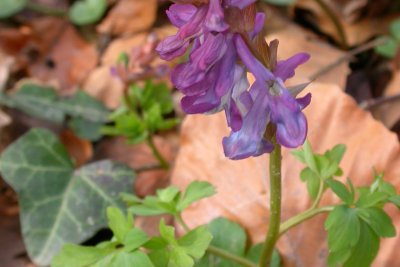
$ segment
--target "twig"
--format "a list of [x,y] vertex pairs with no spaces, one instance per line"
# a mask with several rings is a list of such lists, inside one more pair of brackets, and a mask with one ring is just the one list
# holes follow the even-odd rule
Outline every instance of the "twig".
[[348,60],[361,53],[369,50],[373,48],[386,42],[387,38],[378,38],[364,44],[352,50],[351,50],[341,57],[336,60],[336,61],[328,65],[315,73],[309,77],[311,81],[313,81],[317,79],[321,76],[331,71],[335,68],[337,67]]
[[149,165],[145,165],[137,168],[135,170],[136,173],[140,173],[149,171],[158,170],[165,169],[159,164],[153,164]]
[[343,25],[341,23],[335,14],[327,4],[322,0],[314,0],[322,9],[332,21],[340,37],[341,41],[341,46],[343,49],[347,49],[348,47],[347,37],[346,36]]
[[362,108],[366,110],[372,110],[377,107],[384,104],[397,101],[400,100],[400,93],[399,93],[392,95],[388,96],[384,96],[377,98],[364,101],[358,105]]
[[58,17],[62,17],[63,18],[67,16],[67,11],[63,9],[56,8],[47,6],[45,5],[34,3],[32,1],[28,1],[26,8],[36,12],[39,13],[46,15]]

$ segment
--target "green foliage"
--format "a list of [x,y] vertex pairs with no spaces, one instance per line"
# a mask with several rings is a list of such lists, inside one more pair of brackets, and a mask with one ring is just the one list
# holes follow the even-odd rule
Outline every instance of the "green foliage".
[[295,3],[296,0],[263,0],[264,2],[275,5],[284,6],[290,5]]
[[[376,175],[375,180],[370,187],[361,187],[354,190],[353,186],[348,179],[348,184],[349,190],[343,183],[331,179],[326,182],[333,191],[344,203],[334,208],[325,223],[325,228],[328,232],[328,242],[330,254],[328,258],[328,266],[337,266],[342,265],[346,267],[354,266],[367,267],[371,265],[379,249],[380,237],[395,237],[396,231],[390,218],[383,209],[384,204],[393,202],[392,199],[397,197],[395,189],[392,185],[384,181],[382,175]],[[355,200],[357,194],[358,200]]]
[[34,262],[40,265],[48,265],[53,257],[65,242],[78,243],[84,241],[105,225],[106,221],[104,211],[108,205],[122,206],[117,197],[117,193],[130,191],[134,177],[133,171],[126,166],[108,161],[102,161],[93,163],[74,170],[72,159],[68,155],[66,150],[53,133],[43,129],[33,129],[19,139],[5,150],[0,159],[0,170],[2,175],[18,194],[21,211],[20,215],[23,234],[28,253]]
[[385,57],[390,58],[394,58],[397,54],[399,50],[400,38],[400,19],[396,19],[398,20],[393,21],[390,26],[389,36],[382,37],[382,40],[385,40],[385,42],[379,46],[375,47],[375,52]]
[[69,11],[69,18],[74,24],[79,25],[83,25],[92,24],[100,20],[103,16],[107,9],[107,0],[81,0],[75,2],[71,7]]
[[0,19],[9,17],[14,15],[21,11],[26,5],[28,1],[29,0],[0,0]]
[[20,110],[30,116],[49,121],[58,124],[63,124],[67,119],[68,123],[78,136],[94,141],[100,138],[99,128],[108,120],[109,112],[105,106],[100,102],[82,91],[77,91],[72,97],[66,98],[62,98],[58,96],[54,88],[39,85],[31,83],[28,83],[21,86],[15,93],[7,95],[0,92],[0,104]]
[[65,245],[60,252],[54,259],[52,263],[52,267],[98,267],[102,266],[106,267],[128,267],[132,266],[154,267],[154,266],[147,254],[139,250],[149,239],[146,233],[139,229],[133,227],[133,218],[129,216],[125,216],[119,208],[113,207],[108,207],[107,212],[108,224],[114,235],[116,240],[109,241],[104,243],[100,243],[97,247],[88,247],[69,244]]
[[174,229],[173,227],[165,225],[164,220],[161,220],[159,228],[160,233],[160,237],[156,237],[149,241],[145,247],[152,250],[149,255],[156,267],[170,266],[179,267],[190,267],[194,266],[196,260],[200,259],[205,253],[209,245],[212,238],[211,235],[205,226],[198,227],[190,231],[182,237],[178,239],[175,238]]
[[317,154],[313,153],[310,143],[306,141],[302,149],[291,152],[299,161],[307,165],[307,167],[303,169],[300,175],[302,181],[306,182],[308,191],[312,199],[316,199],[321,186],[325,187],[325,183],[330,179],[336,176],[342,175],[342,171],[339,166],[346,149],[344,145],[337,145],[332,149],[327,151],[323,154]]
[[[262,248],[262,244],[260,244],[253,246],[248,249],[246,247],[248,241],[246,233],[244,229],[240,225],[225,218],[220,217],[215,219],[209,223],[208,228],[213,238],[211,242],[211,245],[224,250],[241,257],[246,258],[255,263],[258,263]],[[206,253],[202,259],[196,263],[195,267],[240,267],[241,265],[225,259],[223,259],[210,253]],[[271,267],[277,267],[281,266],[280,256],[278,252],[275,250],[272,258]]]
[[166,118],[173,110],[173,103],[170,91],[165,84],[154,84],[150,81],[147,81],[143,89],[135,84],[131,86],[127,95],[124,99],[124,105],[111,114],[110,119],[113,124],[102,127],[102,133],[107,135],[116,136],[124,136],[128,139],[129,143],[135,144],[143,141],[156,132],[171,129],[179,123],[179,120],[175,118]]
[[157,190],[156,196],[148,196],[144,199],[140,199],[133,195],[123,194],[122,198],[130,207],[129,209],[133,214],[143,216],[150,216],[164,214],[170,214],[176,217],[180,216],[181,212],[191,204],[201,199],[215,195],[215,188],[207,182],[196,181],[191,183],[182,195],[178,188],[171,186],[164,189]]

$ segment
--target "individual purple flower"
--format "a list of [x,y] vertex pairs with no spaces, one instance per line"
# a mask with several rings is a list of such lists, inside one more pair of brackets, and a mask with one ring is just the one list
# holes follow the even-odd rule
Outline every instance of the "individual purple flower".
[[[232,159],[240,159],[252,156],[257,156],[263,153],[270,152],[273,147],[265,135],[268,124],[271,123],[276,126],[276,134],[277,142],[285,147],[294,148],[303,144],[307,134],[307,121],[302,111],[310,102],[312,96],[309,94],[302,98],[298,99],[291,95],[284,85],[284,81],[294,76],[296,67],[304,63],[309,59],[309,55],[304,53],[298,54],[284,61],[276,62],[269,62],[275,68],[271,71],[264,66],[261,62],[254,57],[244,40],[239,36],[235,36],[235,44],[240,58],[244,64],[255,77],[257,79],[250,89],[250,93],[253,103],[243,119],[243,125],[239,131],[233,131],[229,137],[224,138],[223,142],[225,155]],[[276,58],[275,54],[270,58]]]

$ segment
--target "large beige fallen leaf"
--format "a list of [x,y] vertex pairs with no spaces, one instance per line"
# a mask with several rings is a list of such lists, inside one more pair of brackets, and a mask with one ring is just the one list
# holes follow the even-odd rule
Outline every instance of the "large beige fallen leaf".
[[[349,15],[349,12],[357,10],[357,5],[351,5],[351,3],[344,5],[341,0],[322,0],[329,6],[342,25],[347,39],[348,45],[353,46],[358,45],[377,35],[380,35],[386,33],[390,24],[394,19],[398,18],[398,14],[386,16],[379,16],[362,18],[356,21]],[[313,22],[320,30],[332,37],[338,42],[341,43],[341,39],[339,34],[331,19],[327,15],[325,11],[313,0],[296,0],[296,6],[311,12],[314,18]],[[344,1],[347,2],[360,2],[358,3],[362,8],[363,2],[359,0],[353,1]]]
[[157,5],[157,0],[119,0],[107,16],[97,28],[98,32],[103,33],[114,35],[125,35],[125,36],[142,31],[146,30],[151,27],[154,22],[156,17]]
[[[253,242],[261,242],[268,226],[268,200],[269,196],[268,181],[268,155],[239,161],[230,161],[224,157],[221,141],[228,133],[224,115],[220,114],[210,116],[199,115],[187,117],[182,126],[181,147],[172,177],[172,183],[185,188],[192,180],[207,180],[217,187],[217,195],[194,205],[184,214],[184,218],[190,226],[206,223],[215,217],[222,215],[239,222],[249,231]],[[385,177],[400,190],[400,157],[399,144],[395,135],[387,130],[381,123],[374,120],[370,114],[358,108],[357,104],[337,86],[333,85],[315,83],[308,88],[313,94],[312,104],[305,110],[309,123],[309,138],[315,150],[321,153],[339,143],[347,144],[347,151],[342,163],[344,178],[349,176],[357,186],[369,184],[373,177],[372,167],[385,172]],[[326,234],[323,228],[324,216],[319,216],[296,228],[291,230],[280,239],[279,248],[283,254],[285,266],[326,267],[327,248],[325,240]],[[295,160],[288,150],[283,149],[283,208],[282,219],[284,220],[307,209],[311,203],[304,184],[299,180],[299,174],[303,166]],[[382,242],[380,252],[374,266],[378,267],[400,266],[396,243],[400,243],[400,234],[397,238],[387,239]],[[394,209],[389,210],[399,233],[400,227],[400,213]],[[331,194],[327,194],[323,199],[322,204],[333,203],[338,199]]]
[[[311,56],[310,61],[305,64],[297,71],[298,75],[296,76],[311,77],[320,71],[325,67],[335,62],[340,58],[344,57],[345,53],[321,40],[314,34],[309,31],[294,24],[278,16],[274,15],[269,19],[274,21],[274,25],[271,34],[267,35],[267,40],[270,41],[277,38],[279,41],[278,55],[284,55],[285,58],[300,52],[308,52]],[[350,71],[348,64],[348,60],[345,60],[332,70],[318,77],[317,81],[336,84],[345,89],[346,78]],[[267,22],[269,26],[270,21]]]

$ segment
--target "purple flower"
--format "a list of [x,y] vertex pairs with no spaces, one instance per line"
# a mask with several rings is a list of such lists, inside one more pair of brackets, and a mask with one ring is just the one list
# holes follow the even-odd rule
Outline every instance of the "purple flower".
[[276,126],[276,134],[277,142],[282,145],[291,148],[298,147],[304,143],[307,133],[307,121],[302,111],[310,102],[311,98],[310,93],[300,99],[295,99],[285,87],[283,81],[294,76],[296,67],[305,62],[309,59],[309,55],[304,53],[298,54],[286,60],[271,64],[276,66],[272,72],[265,67],[261,62],[256,59],[240,36],[235,36],[235,44],[240,58],[244,64],[254,75],[256,79],[250,90],[250,93],[253,103],[245,116],[243,120],[243,125],[239,131],[233,131],[229,137],[224,138],[223,142],[225,155],[232,159],[240,159],[252,156],[257,156],[266,152],[270,152],[273,147],[265,135],[267,126],[270,122]]

